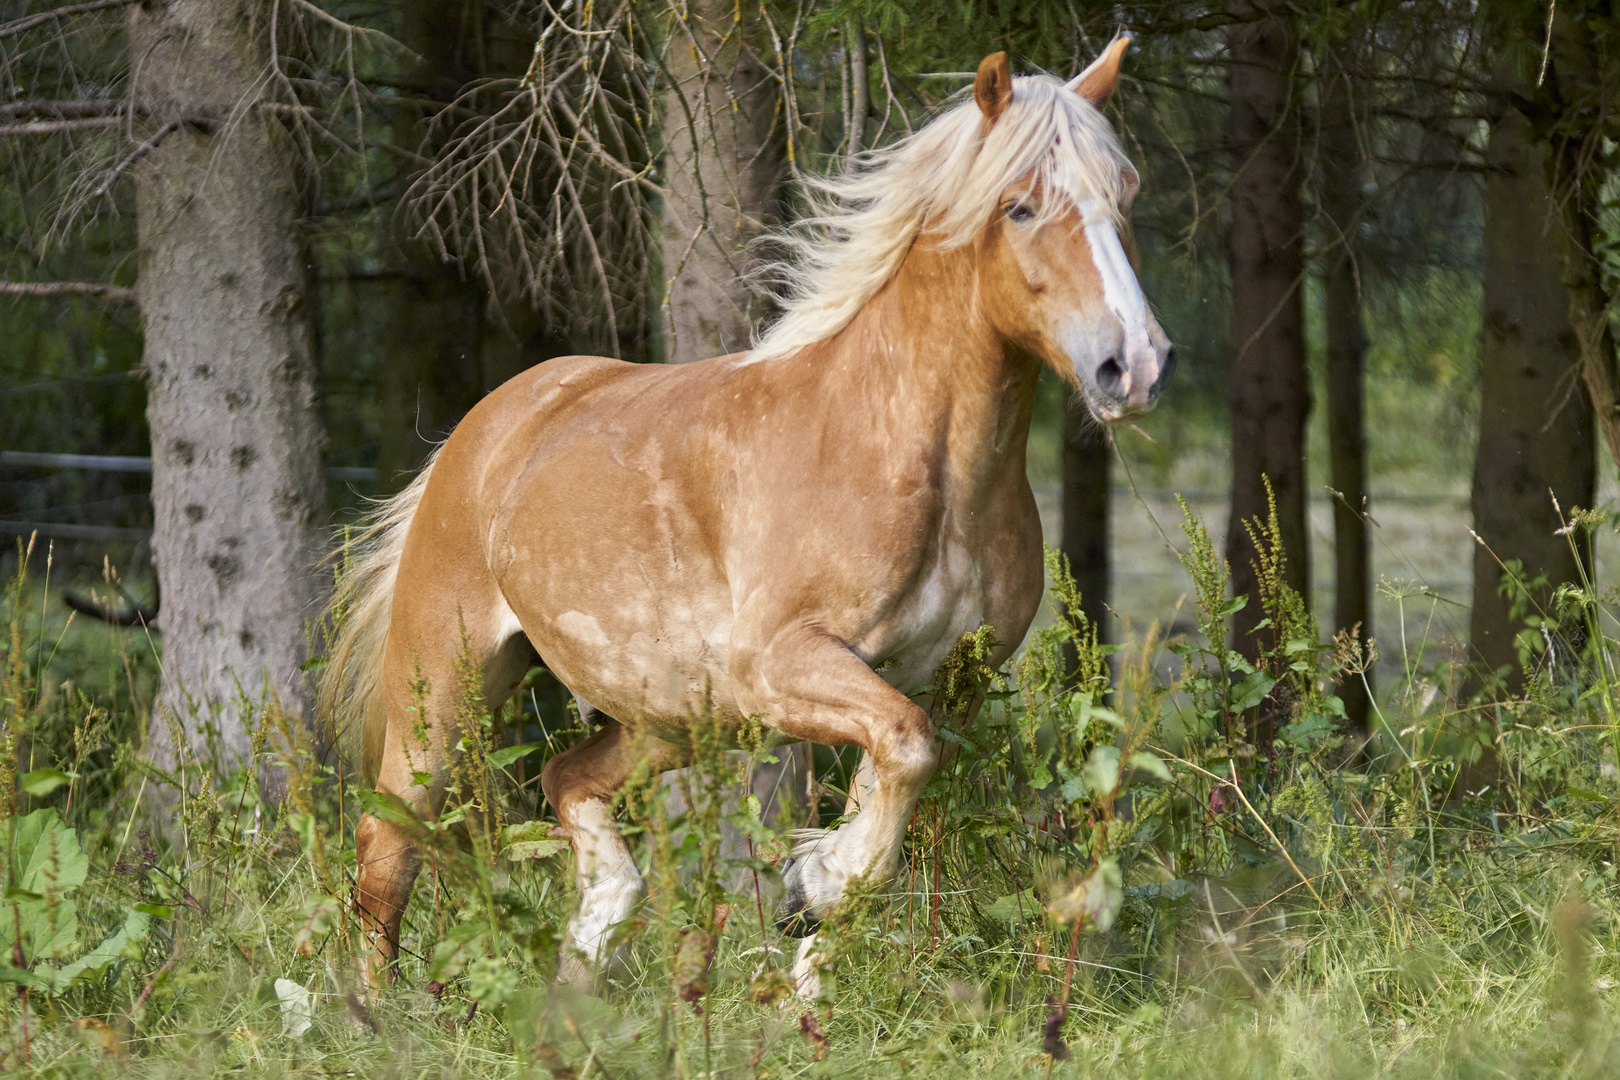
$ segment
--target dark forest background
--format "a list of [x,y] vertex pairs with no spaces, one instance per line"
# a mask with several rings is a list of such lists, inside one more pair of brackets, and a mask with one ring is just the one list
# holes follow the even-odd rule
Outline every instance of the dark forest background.
[[[1483,684],[1518,681],[1539,654],[1524,619],[1580,568],[1552,507],[1592,506],[1599,474],[1611,476],[1615,413],[1615,18],[1592,2],[1181,4],[626,1],[605,6],[526,0],[7,2],[0,16],[0,528],[53,542],[56,578],[111,616],[156,615],[173,681],[205,700],[221,696],[211,671],[260,666],[284,689],[306,656],[303,622],[324,585],[313,570],[259,582],[243,544],[281,552],[277,566],[309,566],[370,499],[395,490],[481,394],[530,364],[573,351],[673,363],[743,347],[772,305],[745,277],[764,232],[795,214],[800,181],[913,129],[965,87],[983,54],[1005,48],[1017,70],[1078,71],[1119,31],[1135,37],[1110,114],[1144,179],[1134,222],[1145,288],[1182,357],[1173,392],[1111,450],[1050,379],[1036,421],[1030,475],[1049,498],[1089,613],[1112,634],[1110,562],[1141,577],[1137,551],[1109,551],[1127,488],[1199,489],[1225,500],[1235,592],[1255,587],[1245,521],[1265,515],[1270,482],[1295,586],[1314,580],[1321,628],[1376,636],[1369,537],[1382,500],[1435,496],[1434,528],[1476,531],[1470,623],[1451,617]],[[258,624],[236,634],[186,629],[210,595]],[[234,416],[230,378],[258,424],[233,447],[205,445]],[[1254,605],[1235,615],[1239,649],[1262,649]],[[1308,537],[1311,494],[1332,504],[1331,536]],[[1350,724],[1366,723],[1365,692],[1344,688]]]

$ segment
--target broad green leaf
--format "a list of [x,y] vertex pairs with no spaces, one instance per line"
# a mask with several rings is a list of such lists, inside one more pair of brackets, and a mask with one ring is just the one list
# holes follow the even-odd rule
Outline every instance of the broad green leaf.
[[1231,709],[1235,712],[1244,712],[1259,705],[1271,691],[1276,684],[1276,680],[1264,671],[1255,671],[1243,679],[1233,690]]
[[296,927],[292,944],[293,950],[300,955],[309,956],[314,955],[317,939],[323,939],[339,926],[343,905],[333,897],[317,895],[306,900],[302,907],[300,919]]
[[1019,893],[1011,894],[1001,897],[983,909],[985,915],[993,919],[1010,922],[1016,922],[1040,912],[1040,905],[1034,896],[1033,889],[1028,889]]
[[1092,798],[1102,798],[1110,795],[1117,789],[1120,777],[1119,748],[1111,745],[1093,747],[1082,772]]
[[0,982],[21,986],[40,989],[49,989],[49,983],[42,977],[24,969],[18,968],[8,963],[0,962]]
[[375,790],[359,789],[356,794],[364,811],[391,824],[418,827],[423,823],[409,803],[394,794]]
[[17,930],[21,929],[21,946],[28,963],[57,958],[72,952],[77,940],[78,921],[76,903],[52,893],[41,900],[15,900],[0,907],[0,955],[14,955],[17,939]]
[[434,948],[429,966],[429,977],[442,983],[458,977],[473,960],[484,955],[495,938],[488,924],[481,920],[470,920],[453,925]]
[[1223,619],[1231,616],[1242,610],[1247,606],[1248,600],[1247,594],[1241,594],[1231,598],[1222,605],[1218,613],[1219,617]]
[[1123,900],[1122,877],[1116,859],[1108,858],[1099,863],[1095,870],[1067,893],[1053,900],[1048,906],[1048,911],[1060,922],[1070,923],[1083,918],[1087,926],[1104,932],[1112,927]]
[[472,962],[467,973],[469,995],[482,1007],[492,1012],[504,1006],[518,986],[518,972],[500,957],[482,956]]
[[41,768],[29,772],[18,778],[18,786],[31,796],[42,797],[70,782],[71,776],[59,770],[50,768]]
[[569,845],[567,840],[542,840],[520,842],[509,845],[504,853],[509,860],[518,861],[548,857],[567,849]]
[[530,821],[508,826],[503,831],[504,848],[503,853],[509,860],[516,861],[548,857],[566,849],[570,843],[551,823],[542,821]]
[[1124,720],[1111,709],[1097,703],[1094,693],[1090,691],[1076,691],[1069,696],[1069,706],[1071,713],[1082,728],[1089,725],[1091,721],[1098,720],[1120,730],[1124,727]]
[[1129,764],[1134,768],[1146,772],[1159,779],[1168,782],[1172,777],[1166,764],[1155,754],[1145,751],[1141,751],[1132,755],[1129,760]]
[[88,873],[89,859],[81,850],[76,833],[64,824],[55,808],[45,808],[31,813],[16,823],[13,853],[13,864],[19,872],[15,884],[32,892],[41,893],[71,891],[83,883]]
[[1330,717],[1320,712],[1310,712],[1297,722],[1286,726],[1280,734],[1281,738],[1287,743],[1304,748],[1313,748],[1322,743],[1334,734],[1335,728]]
[[142,947],[150,931],[150,915],[133,909],[126,917],[123,927],[107,938],[99,945],[78,960],[50,973],[49,978],[53,992],[59,993],[76,981],[87,981],[89,977],[99,973],[119,959],[139,961],[142,955]]
[[0,955],[13,955],[19,944],[28,963],[55,958],[71,952],[76,943],[78,925],[76,905],[65,897],[84,883],[90,862],[80,847],[75,831],[64,824],[54,807],[33,812],[15,823],[12,857],[12,882],[0,907]]
[[499,768],[504,768],[514,763],[525,756],[543,748],[543,743],[532,743],[514,746],[495,751],[489,754],[487,759],[490,765]]

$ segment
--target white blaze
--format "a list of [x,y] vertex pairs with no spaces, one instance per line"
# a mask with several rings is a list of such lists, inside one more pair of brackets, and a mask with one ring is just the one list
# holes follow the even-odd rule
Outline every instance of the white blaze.
[[1082,208],[1084,229],[1093,262],[1102,284],[1105,304],[1120,323],[1124,337],[1124,354],[1120,359],[1125,370],[1133,380],[1142,374],[1134,361],[1139,357],[1153,359],[1151,379],[1157,379],[1157,354],[1151,339],[1146,299],[1111,220],[1089,200]]

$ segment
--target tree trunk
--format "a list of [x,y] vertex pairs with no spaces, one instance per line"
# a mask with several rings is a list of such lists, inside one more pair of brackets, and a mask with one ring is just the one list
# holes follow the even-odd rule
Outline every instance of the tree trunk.
[[1068,393],[1062,431],[1061,550],[1067,558],[1080,593],[1082,613],[1098,629],[1100,641],[1109,640],[1107,611],[1110,595],[1110,558],[1109,541],[1110,507],[1109,446],[1097,423],[1091,421],[1085,405],[1076,394]]
[[[1291,13],[1279,4],[1267,17],[1231,28],[1228,133],[1236,176],[1230,193],[1231,217],[1227,246],[1232,295],[1231,427],[1233,470],[1227,549],[1235,594],[1248,594],[1250,603],[1234,617],[1234,648],[1253,658],[1264,644],[1253,631],[1264,616],[1259,602],[1256,551],[1244,525],[1265,521],[1268,510],[1266,479],[1275,493],[1282,543],[1286,552],[1285,581],[1309,603],[1304,440],[1310,397],[1306,375],[1301,294],[1302,262],[1302,216],[1293,75],[1298,50]],[[1269,10],[1267,5],[1239,0],[1232,10],[1240,15]]]
[[[753,13],[734,24],[735,6],[718,0],[693,0],[689,18],[676,27],[666,55],[672,83],[664,98],[664,179],[666,194],[662,219],[662,255],[666,284],[663,325],[665,362],[684,363],[748,349],[758,321],[766,314],[764,303],[744,283],[748,242],[760,235],[772,217],[785,167],[783,130],[778,121],[778,88],[752,48],[762,29]],[[773,753],[780,761],[756,767],[751,789],[767,807],[787,806],[790,815],[801,821],[812,748],[806,743],[780,747]],[[727,825],[724,846],[729,858],[740,854],[746,841]],[[672,773],[666,782],[676,797],[680,791]]]
[[1505,669],[1510,691],[1523,683],[1513,641],[1524,621],[1510,618],[1510,602],[1501,595],[1502,561],[1522,560],[1524,582],[1545,574],[1547,586],[1532,590],[1533,605],[1543,605],[1559,582],[1578,580],[1579,567],[1567,537],[1554,534],[1561,524],[1552,504],[1553,494],[1564,509],[1591,505],[1595,481],[1595,438],[1592,411],[1583,384],[1575,377],[1582,357],[1569,321],[1569,297],[1560,279],[1560,262],[1554,239],[1556,211],[1547,186],[1544,149],[1532,142],[1529,126],[1519,112],[1510,109],[1492,125],[1487,155],[1491,167],[1486,184],[1485,267],[1479,439],[1472,489],[1474,528],[1484,545],[1476,545],[1470,638],[1475,657],[1487,670]]
[[188,122],[168,135],[135,167],[139,254],[139,300],[145,324],[145,369],[153,458],[154,556],[163,598],[163,691],[147,750],[161,764],[173,766],[179,751],[169,724],[177,724],[193,758],[222,768],[248,757],[250,713],[269,697],[300,718],[306,715],[305,620],[313,615],[317,591],[313,566],[325,502],[304,252],[294,225],[300,214],[290,141],[274,122],[242,100],[261,82],[268,60],[268,27],[254,17],[258,6],[231,0],[172,0],[129,8],[130,54],[140,59],[133,106],[153,132],[171,121],[206,120],[209,131]]
[[[480,399],[484,391],[481,346],[486,295],[481,287],[425,243],[401,233],[394,237],[396,276],[389,285],[388,358],[382,376],[383,419],[378,456],[379,480],[389,489],[404,487],[429,452]],[[466,57],[481,0],[408,0],[400,5],[401,41],[414,55],[402,74],[412,93],[393,107],[396,144],[413,149],[424,142],[425,126],[477,73]],[[408,188],[419,168],[402,175],[399,187]]]
[[[1338,494],[1333,501],[1335,580],[1334,630],[1356,633],[1364,643],[1372,635],[1368,528],[1364,517],[1367,493],[1363,413],[1364,401],[1363,370],[1367,342],[1362,323],[1360,282],[1355,257],[1354,239],[1362,208],[1359,186],[1362,166],[1354,113],[1356,88],[1342,52],[1323,69],[1320,203],[1325,232],[1323,242],[1328,254],[1323,267],[1327,413],[1331,485]],[[1359,674],[1349,673],[1338,688],[1351,730],[1366,732],[1372,672],[1367,671],[1365,683]],[[1348,41],[1340,41],[1341,50],[1348,48]]]
[[662,245],[666,290],[664,304],[665,360],[678,363],[749,349],[754,329],[765,312],[762,300],[743,284],[742,274],[748,262],[747,244],[762,232],[772,215],[784,166],[784,143],[776,85],[749,43],[761,36],[758,15],[746,14],[735,24],[735,5],[721,0],[693,0],[689,17],[675,26],[666,57],[672,82],[664,101],[665,152],[663,174],[667,196],[663,207]]
[[868,44],[862,21],[854,16],[845,20],[843,35],[848,59],[848,73],[850,84],[849,112],[846,118],[846,132],[847,158],[852,162],[865,148],[865,128],[869,110],[869,74],[867,58]]
[[1580,349],[1583,377],[1595,409],[1596,420],[1613,460],[1620,466],[1620,365],[1610,313],[1616,300],[1604,283],[1601,218],[1605,210],[1603,191],[1611,156],[1604,146],[1616,137],[1616,106],[1620,93],[1611,53],[1594,23],[1563,10],[1557,11],[1552,34],[1550,75],[1539,89],[1532,109],[1540,138],[1554,149],[1547,159],[1554,201],[1561,211],[1560,248],[1564,283],[1569,295],[1569,318]]

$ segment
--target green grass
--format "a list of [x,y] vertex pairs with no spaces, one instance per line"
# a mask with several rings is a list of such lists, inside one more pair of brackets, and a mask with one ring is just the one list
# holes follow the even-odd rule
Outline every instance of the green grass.
[[[681,816],[669,816],[658,784],[634,786],[632,840],[652,889],[610,979],[591,997],[552,988],[558,944],[574,898],[565,851],[516,860],[513,841],[545,834],[531,783],[542,749],[517,766],[492,750],[526,718],[466,707],[471,736],[456,798],[437,821],[415,822],[430,855],[406,924],[399,985],[368,999],[355,981],[356,932],[346,902],[359,807],[398,812],[337,778],[294,728],[262,714],[264,772],[286,778],[285,795],[261,791],[253,768],[229,777],[158,773],[135,753],[156,659],[140,633],[62,626],[25,576],[12,589],[0,689],[0,804],[13,863],[0,913],[0,1068],[47,1075],[639,1076],[1574,1077],[1614,1076],[1619,973],[1613,641],[1591,638],[1513,698],[1470,700],[1460,670],[1418,667],[1383,695],[1379,726],[1363,745],[1335,722],[1333,686],[1369,660],[1348,646],[1321,647],[1305,609],[1272,577],[1261,595],[1277,637],[1253,665],[1219,647],[1226,578],[1195,522],[1187,555],[1201,633],[1170,643],[1179,671],[1151,629],[1111,656],[1083,626],[1056,618],[1005,672],[986,670],[987,636],[965,638],[930,699],[956,754],[927,791],[908,839],[906,866],[890,889],[856,888],[829,928],[822,995],[809,1003],[781,996],[793,945],[769,928],[778,834],[725,797],[759,755],[725,754],[714,725],[693,718],[706,768],[689,775]],[[1597,598],[1577,591],[1545,616],[1557,641],[1597,618]],[[723,858],[724,828],[751,835],[761,860]],[[972,729],[949,721],[978,692],[989,698]],[[1266,716],[1278,734],[1270,756],[1255,749]],[[1483,795],[1463,791],[1468,777],[1489,777]]]

